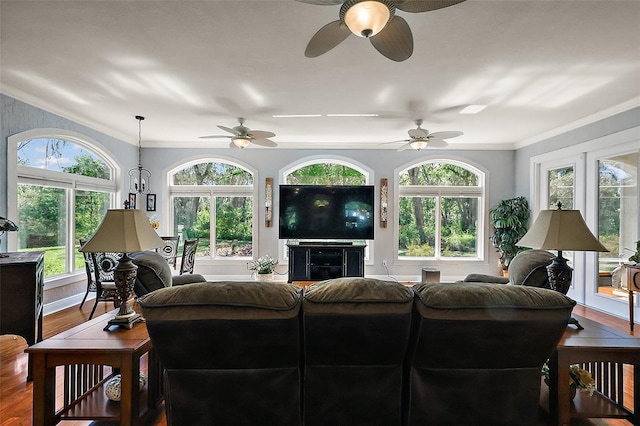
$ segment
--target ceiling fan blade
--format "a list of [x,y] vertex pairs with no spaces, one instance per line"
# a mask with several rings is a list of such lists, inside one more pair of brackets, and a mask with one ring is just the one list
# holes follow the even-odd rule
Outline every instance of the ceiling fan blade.
[[305,52],[305,56],[311,58],[317,57],[327,52],[335,47],[347,38],[352,33],[339,19],[326,25],[316,32],[307,45]]
[[198,138],[229,138],[232,136],[216,135],[212,135],[208,136],[201,136]]
[[276,136],[275,135],[275,133],[267,131],[255,130],[250,130],[248,133],[251,138],[254,139],[265,139]]
[[345,0],[296,0],[296,1],[309,4],[318,5],[338,5],[342,4]]
[[412,142],[409,142],[402,146],[397,150],[399,152],[407,150],[412,148],[411,143]]
[[452,6],[459,3],[466,1],[464,0],[399,0],[395,1],[397,9],[404,11],[413,13],[426,12],[448,7]]
[[411,57],[413,50],[413,38],[411,30],[407,22],[399,16],[394,16],[387,24],[384,29],[377,34],[369,39],[376,50],[386,57],[397,62],[401,62]]
[[435,132],[430,134],[429,136],[430,136],[437,139],[449,139],[453,138],[458,137],[464,134],[463,132],[459,131],[444,131],[440,132]]
[[269,139],[263,138],[259,138],[261,139],[252,139],[251,142],[257,145],[268,147],[276,147],[277,145],[278,144]]
[[219,125],[216,127],[220,128],[220,129],[235,135],[238,136],[240,136],[240,132],[237,131],[237,130],[224,126]]
[[429,139],[427,146],[429,148],[443,148],[448,146],[448,144],[445,140],[437,138],[433,139]]
[[416,128],[418,129],[409,129],[408,133],[410,137],[416,139],[425,138],[429,136],[429,134],[428,130],[420,128]]

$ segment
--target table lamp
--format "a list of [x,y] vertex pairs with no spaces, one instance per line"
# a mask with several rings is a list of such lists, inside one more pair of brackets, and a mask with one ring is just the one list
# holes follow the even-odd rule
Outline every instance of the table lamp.
[[85,244],[80,250],[84,252],[115,252],[123,253],[114,272],[114,280],[120,304],[119,310],[113,319],[109,321],[105,330],[114,325],[123,326],[130,329],[134,323],[142,320],[141,315],[136,313],[129,302],[137,274],[137,267],[127,253],[147,250],[164,246],[164,242],[153,229],[146,215],[142,210],[134,209],[114,209],[108,211],[96,232]]
[[[562,204],[558,202],[558,210],[542,210],[529,230],[515,245],[524,247],[547,250],[557,250],[557,255],[547,267],[550,285],[552,289],[566,295],[571,284],[573,270],[567,263],[567,259],[562,257],[562,250],[608,252],[609,250],[601,244],[599,240],[593,235],[587,226],[579,210],[562,210]],[[582,328],[573,318],[570,322]]]
[[[13,222],[10,220],[3,217],[0,217],[0,241],[5,232],[12,231],[17,231],[18,229],[17,225]],[[10,257],[9,256],[9,255],[4,253],[0,253],[0,258]]]

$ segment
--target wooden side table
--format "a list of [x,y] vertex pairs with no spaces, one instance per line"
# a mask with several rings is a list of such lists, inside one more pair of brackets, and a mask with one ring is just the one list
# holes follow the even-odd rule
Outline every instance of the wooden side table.
[[628,264],[625,265],[626,269],[627,281],[627,285],[629,305],[629,314],[630,330],[633,331],[634,329],[634,303],[633,292],[636,291],[636,292],[640,291],[640,264],[636,264],[632,265]]
[[[162,368],[155,356],[145,323],[138,323],[131,329],[119,328],[112,331],[104,331],[104,325],[116,314],[115,310],[29,347],[25,350],[33,359],[33,422],[35,426],[56,424],[60,421],[78,419],[83,420],[92,419],[106,421],[116,421],[123,425],[139,425],[145,416],[151,415],[162,400]],[[117,402],[108,400],[104,394],[104,385],[115,372],[121,373],[121,400]],[[57,366],[64,366],[64,391],[62,407],[56,406],[56,370]],[[141,356],[148,354],[148,384],[140,392],[138,382]],[[102,366],[111,366],[114,372],[106,373]]]
[[[550,382],[548,393],[541,388],[541,406],[549,408],[551,424],[560,425],[569,425],[571,418],[618,418],[625,419],[636,425],[640,424],[640,339],[591,320],[576,316],[585,329],[578,329],[568,327],[549,361]],[[571,400],[568,382],[570,364],[584,364],[591,370],[596,382],[596,392],[591,396],[578,394],[575,399]],[[624,407],[624,387],[622,369],[624,364],[633,365],[633,405],[635,413]]]

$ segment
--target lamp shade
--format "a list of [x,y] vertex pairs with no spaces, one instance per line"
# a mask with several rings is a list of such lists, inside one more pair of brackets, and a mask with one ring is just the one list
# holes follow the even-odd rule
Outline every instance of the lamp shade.
[[609,250],[601,244],[599,240],[593,235],[585,223],[579,210],[544,210],[540,212],[534,223],[527,233],[515,244],[519,246],[537,249],[554,250],[587,251],[608,252]]
[[159,247],[164,246],[164,242],[157,234],[152,227],[146,215],[142,210],[134,209],[115,209],[108,210],[101,224],[95,233],[85,244],[80,250],[83,252],[113,252],[128,253],[146,250]]

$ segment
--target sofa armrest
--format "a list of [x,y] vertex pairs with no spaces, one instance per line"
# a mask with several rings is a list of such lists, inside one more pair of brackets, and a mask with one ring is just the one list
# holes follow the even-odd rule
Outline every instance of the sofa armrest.
[[492,275],[480,274],[469,274],[464,278],[463,282],[479,282],[490,283],[505,284],[509,283],[509,279],[505,277],[496,276]]
[[172,277],[172,284],[173,286],[189,284],[203,282],[207,281],[203,275],[199,274],[186,274],[182,275],[176,275]]

